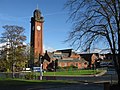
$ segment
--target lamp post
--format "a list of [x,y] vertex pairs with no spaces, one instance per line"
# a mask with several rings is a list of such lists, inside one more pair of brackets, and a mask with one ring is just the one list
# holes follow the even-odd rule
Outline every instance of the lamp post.
[[54,77],[55,75],[55,59],[54,62],[54,68],[53,66],[54,70]]
[[40,80],[42,80],[43,73],[42,72],[42,66],[41,59],[42,61],[42,57],[39,53],[39,57],[40,65]]
[[11,45],[12,49],[12,78],[16,77],[14,76],[15,72],[14,73],[15,65],[15,58],[16,60],[15,51],[15,46],[13,45],[13,41]]

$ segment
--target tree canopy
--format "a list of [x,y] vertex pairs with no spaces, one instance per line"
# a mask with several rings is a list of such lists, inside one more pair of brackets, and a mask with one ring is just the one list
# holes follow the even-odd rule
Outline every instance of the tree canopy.
[[14,25],[5,25],[4,27],[3,25],[4,31],[1,35],[2,36],[0,40],[2,43],[6,43],[6,45],[4,45],[4,46],[1,52],[2,52],[1,58],[0,59],[2,60],[0,60],[2,68],[6,69],[8,71],[13,71],[13,67],[14,65],[14,70],[17,71],[21,69],[21,68],[25,66],[25,61],[26,63],[27,58],[25,54],[25,50],[26,46],[24,43],[25,39],[26,41],[26,36],[24,34],[24,30],[26,30],[22,27]]

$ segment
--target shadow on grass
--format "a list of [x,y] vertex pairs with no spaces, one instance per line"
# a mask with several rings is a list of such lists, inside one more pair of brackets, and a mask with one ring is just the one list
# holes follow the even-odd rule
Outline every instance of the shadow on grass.
[[40,81],[41,80],[17,80],[10,79],[6,80],[0,80],[0,90],[29,90],[29,88],[37,87],[41,88],[45,88],[47,86],[51,86],[49,87],[54,86],[64,86],[70,84],[68,81],[56,81],[52,80],[48,81],[44,80]]

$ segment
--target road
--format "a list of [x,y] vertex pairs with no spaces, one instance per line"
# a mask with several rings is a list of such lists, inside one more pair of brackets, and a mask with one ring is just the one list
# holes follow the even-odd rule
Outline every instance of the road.
[[87,84],[83,83],[74,83],[65,85],[60,84],[52,85],[49,84],[45,86],[46,85],[35,87],[29,88],[26,90],[97,90],[95,89],[100,90],[104,90],[104,88],[103,84],[89,84],[85,83]]

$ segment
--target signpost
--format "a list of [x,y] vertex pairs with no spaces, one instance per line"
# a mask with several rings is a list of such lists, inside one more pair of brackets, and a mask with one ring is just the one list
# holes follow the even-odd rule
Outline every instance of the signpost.
[[42,80],[43,73],[42,72],[42,64],[40,64],[40,80]]

